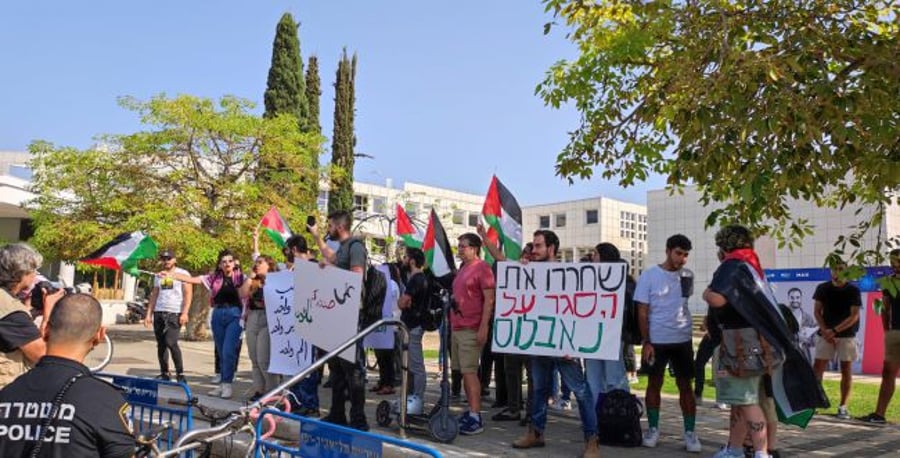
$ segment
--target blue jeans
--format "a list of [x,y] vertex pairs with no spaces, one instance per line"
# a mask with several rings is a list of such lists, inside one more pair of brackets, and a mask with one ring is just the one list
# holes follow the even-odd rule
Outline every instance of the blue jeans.
[[584,364],[585,368],[585,377],[593,395],[593,401],[591,405],[596,407],[599,398],[613,390],[619,389],[630,393],[630,387],[626,372],[624,361],[621,359],[617,360],[585,360]]
[[211,324],[215,346],[219,353],[222,383],[232,383],[235,375],[236,365],[234,362],[238,360],[238,345],[242,330],[240,326],[240,320],[242,311],[240,307],[227,306],[218,306],[213,309]]
[[299,382],[289,388],[290,392],[295,395],[299,403],[303,408],[314,409],[319,409],[318,385],[321,376],[319,371],[313,371],[310,375],[306,377]]
[[547,403],[550,393],[554,368],[558,368],[563,381],[572,391],[578,402],[578,407],[585,439],[597,435],[597,419],[595,406],[590,403],[594,398],[588,385],[585,381],[584,374],[578,359],[565,359],[543,356],[536,356],[531,358],[534,398],[531,404],[531,418],[533,429],[542,434],[546,426],[547,414]]
[[560,381],[561,377],[558,368],[556,368],[553,375],[552,380],[552,385],[551,390],[553,398],[557,398],[559,394],[559,399],[567,401],[571,401],[571,390],[567,385],[564,380]]

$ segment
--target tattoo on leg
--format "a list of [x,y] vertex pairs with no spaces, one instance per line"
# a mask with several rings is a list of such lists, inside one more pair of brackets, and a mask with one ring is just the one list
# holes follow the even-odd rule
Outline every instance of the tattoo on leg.
[[750,429],[751,433],[757,433],[761,432],[765,430],[766,423],[764,421],[762,422],[758,422],[748,421],[748,425]]

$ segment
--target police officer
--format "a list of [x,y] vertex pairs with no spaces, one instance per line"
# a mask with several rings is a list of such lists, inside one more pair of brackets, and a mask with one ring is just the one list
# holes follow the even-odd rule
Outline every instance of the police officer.
[[33,369],[18,378],[0,392],[0,456],[9,457],[34,456],[34,447],[39,447],[37,457],[131,457],[135,451],[135,442],[126,417],[127,405],[121,392],[113,386],[92,376],[89,370],[83,363],[85,356],[105,337],[105,329],[101,324],[102,311],[99,302],[88,294],[70,294],[62,298],[54,307],[42,335],[48,351]]

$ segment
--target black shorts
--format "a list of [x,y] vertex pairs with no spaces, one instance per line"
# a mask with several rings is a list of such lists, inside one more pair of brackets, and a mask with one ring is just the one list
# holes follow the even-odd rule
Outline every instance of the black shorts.
[[671,363],[672,370],[676,378],[694,378],[694,355],[693,346],[691,340],[683,343],[667,344],[653,344],[654,354],[654,360],[648,371],[648,375],[664,375],[666,366]]

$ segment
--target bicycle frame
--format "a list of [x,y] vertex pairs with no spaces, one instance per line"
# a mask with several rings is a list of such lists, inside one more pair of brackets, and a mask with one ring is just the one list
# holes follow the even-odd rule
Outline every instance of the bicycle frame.
[[[254,439],[247,450],[251,451],[255,448],[257,437],[250,418],[250,412],[254,410],[259,411],[266,407],[262,401],[256,401],[251,404],[236,411],[231,418],[214,427],[190,431],[180,437],[173,449],[159,455],[161,457],[171,457],[198,447],[206,443],[232,435],[249,427]],[[409,331],[403,322],[396,318],[384,318],[372,324],[339,346],[316,361],[310,366],[261,396],[261,400],[279,397],[283,391],[287,389],[321,367],[331,359],[358,343],[366,336],[382,326],[395,326],[400,330],[402,346],[401,361],[404,368],[408,366]],[[405,429],[408,425],[406,417],[408,373],[404,370],[401,375],[400,414],[400,438],[406,439]]]

